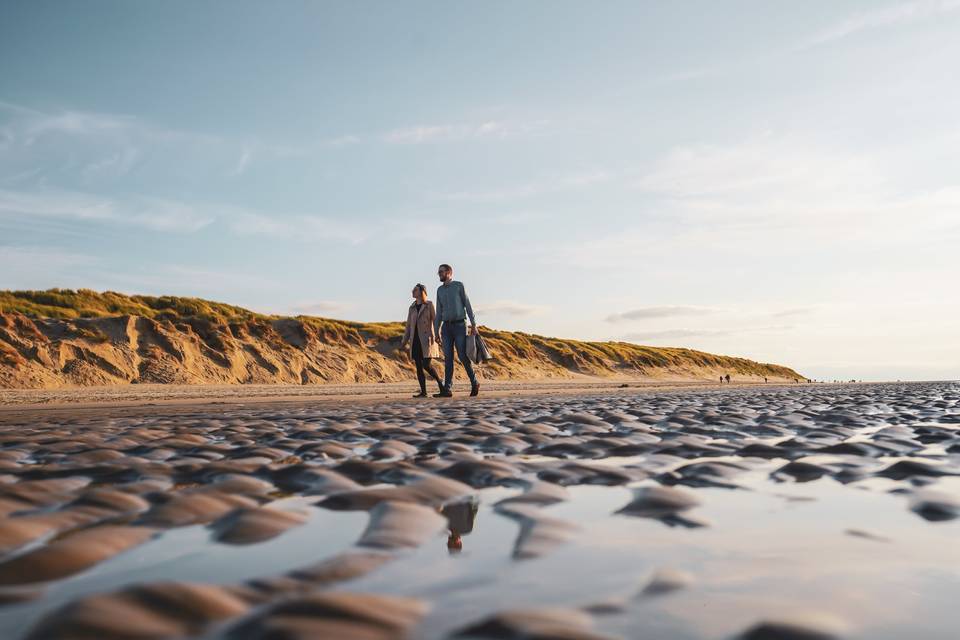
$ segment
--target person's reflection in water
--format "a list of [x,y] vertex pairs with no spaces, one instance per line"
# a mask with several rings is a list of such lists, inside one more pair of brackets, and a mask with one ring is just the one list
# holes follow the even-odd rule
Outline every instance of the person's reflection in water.
[[447,518],[449,531],[449,535],[447,539],[447,548],[450,554],[456,554],[461,552],[463,547],[462,536],[472,532],[479,504],[476,499],[449,504],[441,508],[441,514]]

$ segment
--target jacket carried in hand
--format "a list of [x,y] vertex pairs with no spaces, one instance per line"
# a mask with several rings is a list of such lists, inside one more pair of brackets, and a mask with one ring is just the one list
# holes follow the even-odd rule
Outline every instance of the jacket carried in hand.
[[481,335],[477,332],[467,336],[467,356],[474,364],[481,364],[493,359],[493,357]]
[[429,358],[440,358],[439,340],[435,328],[436,311],[432,301],[426,301],[418,311],[415,302],[410,306],[403,340],[403,344],[410,344],[412,358],[412,342],[415,330],[420,341],[423,356]]

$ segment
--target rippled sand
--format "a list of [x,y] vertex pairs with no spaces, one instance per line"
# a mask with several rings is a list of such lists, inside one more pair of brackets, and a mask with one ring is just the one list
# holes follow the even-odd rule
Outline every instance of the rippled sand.
[[569,638],[956,638],[960,616],[960,385],[951,383],[566,394],[434,401],[269,406],[147,407],[134,411],[6,414],[0,430],[0,635],[4,638]]

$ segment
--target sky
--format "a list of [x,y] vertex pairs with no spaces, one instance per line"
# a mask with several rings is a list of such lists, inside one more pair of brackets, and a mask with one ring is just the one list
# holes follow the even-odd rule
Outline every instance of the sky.
[[436,265],[449,262],[466,287],[482,325],[562,337],[686,347],[780,363],[816,379],[960,379],[960,0],[872,1],[500,2],[126,2],[0,1],[0,289],[76,288],[205,297],[268,313],[306,314],[365,321],[403,320],[414,283],[436,284]]

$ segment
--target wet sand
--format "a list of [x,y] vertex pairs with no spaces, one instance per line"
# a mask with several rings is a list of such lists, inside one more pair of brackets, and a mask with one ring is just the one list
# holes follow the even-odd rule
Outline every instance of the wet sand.
[[[352,403],[361,401],[407,400],[415,390],[415,382],[302,385],[267,384],[217,385],[133,384],[110,386],[72,387],[53,389],[0,389],[0,417],[11,410],[18,411],[32,408],[89,407],[98,408],[186,405],[194,406],[227,404],[319,402]],[[745,380],[722,385],[714,381],[657,379],[614,379],[583,376],[573,379],[523,381],[495,380],[482,382],[483,396],[502,397],[522,395],[596,393],[605,391],[616,392],[623,390],[657,390],[691,388],[720,388],[748,386],[793,386],[787,382],[762,383]],[[469,383],[460,382],[458,392],[465,395],[469,390]]]
[[439,402],[368,398],[250,402],[66,407],[5,407],[0,417],[0,637],[7,638],[640,638],[955,638],[960,613],[960,383],[667,389],[554,389]]

